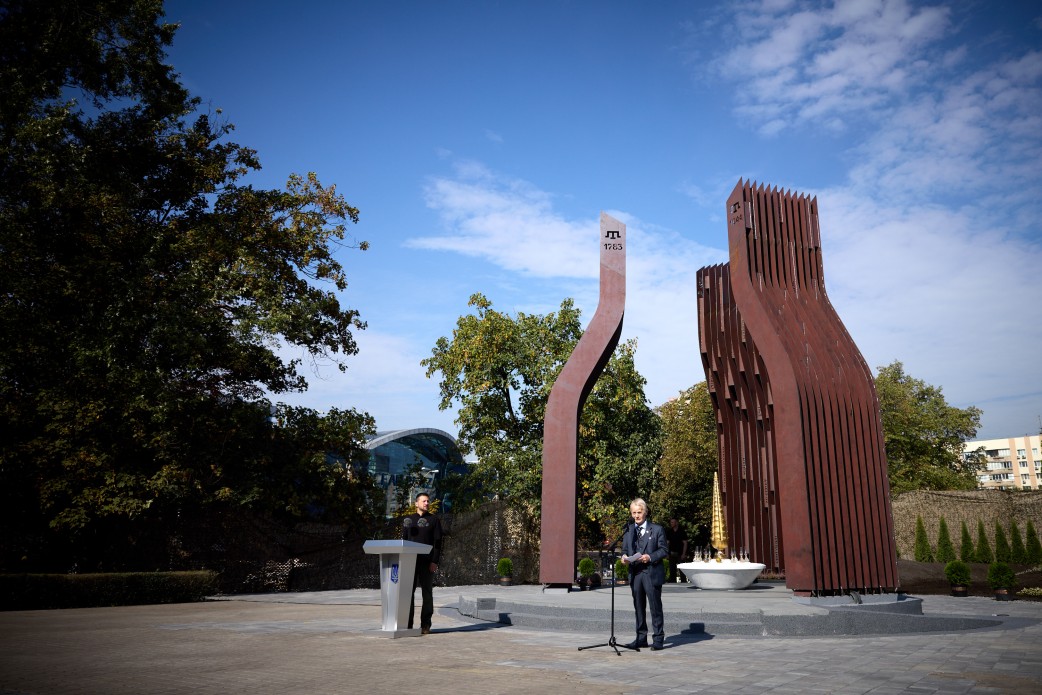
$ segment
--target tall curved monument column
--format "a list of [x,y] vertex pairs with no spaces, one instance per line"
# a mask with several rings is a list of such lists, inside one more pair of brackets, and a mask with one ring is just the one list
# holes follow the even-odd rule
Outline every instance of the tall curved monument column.
[[540,580],[544,585],[563,588],[572,586],[576,565],[578,423],[582,406],[619,341],[624,317],[626,281],[626,225],[601,212],[599,245],[600,263],[600,285],[598,306],[591,321],[553,385],[548,400],[544,422],[541,525]]
[[826,596],[851,592],[890,593],[897,588],[896,551],[879,406],[872,374],[826,295],[816,199],[739,181],[727,201],[729,263],[698,270],[698,306],[700,351],[717,417],[721,483],[732,547],[748,549],[751,558],[786,576],[786,586],[801,596]]

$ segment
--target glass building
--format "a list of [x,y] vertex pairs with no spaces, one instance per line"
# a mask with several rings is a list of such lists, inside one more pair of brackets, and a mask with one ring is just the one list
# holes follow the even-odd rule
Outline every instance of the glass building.
[[[432,428],[416,428],[378,433],[367,441],[366,447],[369,451],[368,471],[386,492],[385,514],[391,516],[395,514],[397,493],[410,469],[419,464],[421,473],[426,480],[425,484],[410,490],[408,496],[410,500],[421,491],[430,492],[433,497],[438,498],[438,484],[448,473],[465,473],[466,465],[453,436],[443,430]],[[440,499],[440,511],[450,511],[452,499]]]

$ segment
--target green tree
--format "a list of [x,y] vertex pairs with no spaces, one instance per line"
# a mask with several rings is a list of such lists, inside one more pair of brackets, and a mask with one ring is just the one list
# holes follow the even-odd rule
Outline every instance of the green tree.
[[1010,562],[1014,564],[1027,564],[1027,551],[1016,520],[1010,520],[1010,537],[1011,551]]
[[1036,530],[1032,520],[1029,519],[1026,527],[1026,562],[1034,566],[1042,565],[1042,543]]
[[939,521],[936,561],[946,563],[956,559],[956,555],[946,520],[942,515]]
[[950,489],[977,489],[976,475],[982,464],[982,457],[977,453],[967,460],[963,451],[964,442],[974,437],[980,422],[981,411],[975,407],[960,409],[948,405],[941,390],[905,373],[901,362],[896,361],[880,369],[875,382],[880,404],[891,491],[895,494],[917,489],[945,490]]
[[675,515],[688,531],[688,535],[693,537],[711,524],[713,473],[718,470],[717,430],[715,411],[705,382],[701,382],[681,392],[676,398],[656,408],[662,420],[664,439],[662,456],[659,462],[660,486],[652,493],[651,502],[659,519],[665,520]]
[[[541,498],[543,420],[551,387],[582,334],[579,312],[569,298],[562,302],[559,310],[542,316],[518,312],[515,318],[494,309],[491,302],[479,292],[468,300],[475,312],[459,317],[451,338],[439,337],[430,357],[421,361],[429,378],[440,372],[441,410],[456,406],[460,448],[464,453],[475,452],[478,460],[471,474],[472,502],[494,494],[534,507]],[[629,499],[640,494],[645,495],[655,488],[656,466],[661,450],[661,425],[644,397],[644,379],[637,371],[633,360],[635,343],[620,343],[588,397],[580,417],[578,470],[580,538],[588,543],[602,540],[604,531],[622,524]]]
[[971,536],[965,521],[961,521],[961,535],[959,559],[965,562],[975,562],[976,553]]
[[[242,180],[260,166],[255,151],[227,140],[233,128],[216,113],[203,113],[163,59],[177,26],[164,23],[159,0],[5,2],[0,28],[0,263],[0,496],[8,536],[26,539],[5,547],[5,559],[28,549],[28,567],[53,533],[82,548],[84,539],[134,531],[208,503],[238,504],[293,515],[320,508],[329,512],[355,492],[367,500],[371,486],[365,475],[324,464],[327,455],[353,463],[374,423],[367,415],[351,410],[332,412],[324,423],[314,411],[282,407],[276,419],[265,395],[306,389],[300,358],[284,359],[281,344],[310,359],[341,361],[357,351],[352,331],[364,328],[357,311],[340,306],[337,293],[346,288],[346,274],[335,254],[346,245],[346,224],[358,221],[358,211],[313,175],[291,176],[285,190],[260,190]],[[304,493],[325,496],[305,503]]]
[[915,531],[914,558],[918,562],[934,562],[933,552],[925,528],[924,523],[921,516],[917,516]]
[[995,560],[999,562],[1009,563],[1011,558],[1011,549],[1003,527],[1000,522],[995,521]]
[[985,527],[983,521],[979,520],[978,524],[975,557],[975,561],[979,563],[989,564],[995,561],[989,540],[986,534]]

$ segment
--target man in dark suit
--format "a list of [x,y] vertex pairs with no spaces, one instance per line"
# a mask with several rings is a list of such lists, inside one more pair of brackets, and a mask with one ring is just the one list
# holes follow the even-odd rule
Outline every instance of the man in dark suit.
[[630,582],[636,616],[636,640],[624,646],[633,649],[649,646],[645,602],[650,607],[653,632],[651,650],[661,650],[664,646],[664,619],[661,595],[666,576],[662,560],[670,554],[663,527],[648,521],[648,506],[642,498],[635,498],[630,505],[630,513],[634,523],[625,535],[623,542],[623,563],[628,565]]

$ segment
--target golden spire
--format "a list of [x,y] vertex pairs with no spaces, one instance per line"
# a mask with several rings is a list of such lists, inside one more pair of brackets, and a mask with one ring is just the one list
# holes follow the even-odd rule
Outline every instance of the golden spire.
[[714,472],[712,511],[711,544],[716,550],[716,561],[721,562],[725,552],[728,547],[728,539],[724,513],[718,479],[718,474]]

